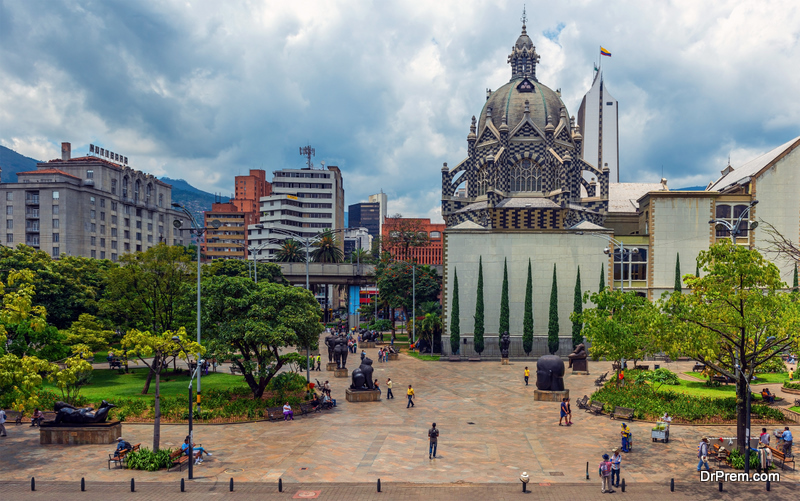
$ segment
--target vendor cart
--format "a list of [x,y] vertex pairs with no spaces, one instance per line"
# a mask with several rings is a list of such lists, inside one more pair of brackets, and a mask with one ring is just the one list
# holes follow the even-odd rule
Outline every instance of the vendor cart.
[[669,423],[659,421],[656,425],[651,432],[651,437],[653,442],[657,442],[659,439],[665,443],[669,443]]

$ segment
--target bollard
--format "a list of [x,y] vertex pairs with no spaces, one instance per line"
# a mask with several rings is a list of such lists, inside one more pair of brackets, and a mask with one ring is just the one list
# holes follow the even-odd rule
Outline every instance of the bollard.
[[131,492],[135,492],[135,482],[133,477],[131,480]]
[[670,491],[673,492],[674,492],[674,487],[675,483],[674,482],[674,478],[671,478],[670,485]]
[[377,481],[377,492],[381,492],[381,483],[379,478]]
[[234,490],[234,482],[233,478],[230,479],[229,488],[230,492],[233,492]]
[[771,489],[770,481],[769,478],[766,481],[766,491],[770,491]]
[[279,478],[278,486],[279,492],[283,492],[283,489],[282,480],[283,479]]
[[85,490],[85,480],[82,476],[81,483],[81,491],[84,492]]
[[624,477],[621,482],[621,491],[624,493],[626,489],[626,483]]
[[527,492],[526,487],[527,484],[524,482],[522,482],[522,492],[525,493]]
[[31,477],[31,491],[35,491],[35,477]]
[[586,480],[589,480],[589,464],[587,461],[586,466]]
[[719,482],[719,487],[718,485],[719,491],[719,492],[723,492],[723,483],[721,482]]
[[181,478],[180,486],[180,490],[181,492],[185,492],[185,482],[184,478]]

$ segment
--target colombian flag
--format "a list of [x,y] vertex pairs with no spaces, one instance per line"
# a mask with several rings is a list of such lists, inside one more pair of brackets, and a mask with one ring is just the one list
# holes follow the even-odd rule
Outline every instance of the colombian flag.
[[611,57],[611,52],[601,46],[600,48],[600,52],[602,56],[606,56]]

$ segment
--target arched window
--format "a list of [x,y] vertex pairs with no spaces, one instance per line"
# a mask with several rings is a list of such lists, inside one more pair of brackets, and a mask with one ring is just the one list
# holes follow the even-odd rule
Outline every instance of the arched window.
[[541,167],[537,164],[529,159],[523,159],[511,169],[511,191],[520,192],[542,192],[542,174]]
[[163,207],[164,202],[163,198],[163,194],[159,194],[158,199],[158,205],[159,207]]
[[128,196],[128,185],[129,181],[127,176],[125,176],[124,178],[123,176],[122,187],[122,196],[125,198],[129,197]]
[[561,189],[561,168],[556,167],[554,170],[554,188],[552,189],[556,190]]
[[148,183],[146,187],[146,191],[145,193],[146,195],[145,200],[149,202],[151,196],[152,190],[152,184],[150,183]]
[[487,191],[489,182],[490,175],[488,165],[483,165],[485,166],[481,167],[478,173],[477,186],[477,196],[485,195]]
[[134,201],[138,202],[140,197],[140,181],[136,179],[135,183],[134,194]]

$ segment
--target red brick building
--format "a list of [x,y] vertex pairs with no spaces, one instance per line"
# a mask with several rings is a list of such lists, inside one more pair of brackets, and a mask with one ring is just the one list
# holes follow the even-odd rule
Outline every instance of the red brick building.
[[[385,218],[382,230],[382,237],[384,245],[384,250],[390,253],[395,260],[412,260],[420,264],[433,265],[442,265],[443,235],[446,224],[434,224],[427,218]],[[420,234],[424,232],[429,240],[427,244],[423,246],[414,245],[416,239],[413,234]]]

